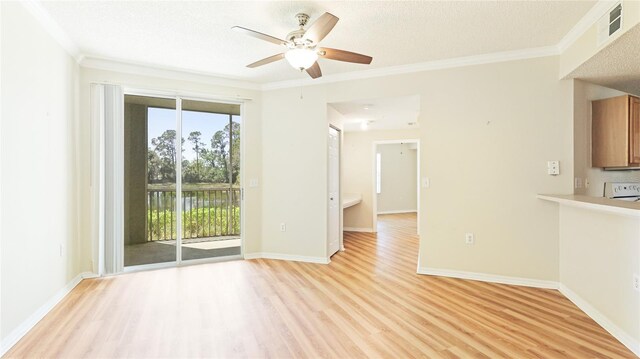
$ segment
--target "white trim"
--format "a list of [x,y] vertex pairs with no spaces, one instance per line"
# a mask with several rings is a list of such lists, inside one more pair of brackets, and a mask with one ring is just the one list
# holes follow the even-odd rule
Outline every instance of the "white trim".
[[[344,248],[343,239],[343,234],[344,230],[343,225],[343,217],[344,207],[342,191],[342,149],[343,151],[342,141],[343,131],[337,127],[328,122],[328,132],[330,135],[331,129],[336,131],[338,135],[338,179],[337,206],[336,210],[338,211],[338,251]],[[329,200],[327,200],[327,233],[326,246],[327,254],[329,257],[336,253],[337,251],[333,253],[329,253],[330,235],[330,230],[329,226],[330,208]],[[330,176],[330,168],[331,166],[329,152],[329,135],[327,137],[327,175]],[[327,177],[327,194],[326,198],[330,198],[330,181]]]
[[252,90],[258,90],[262,87],[257,83],[229,78],[222,75],[167,66],[146,64],[129,61],[90,56],[82,58],[79,63],[81,67],[137,75],[154,77],[172,80],[187,81],[212,85],[224,86]]
[[550,281],[517,277],[505,276],[481,273],[434,268],[424,267],[419,267],[417,271],[418,274],[464,279],[481,281],[485,282],[505,284],[548,289],[559,289],[559,283],[554,281]]
[[361,232],[372,233],[376,232],[372,229],[374,228],[360,227],[345,227],[344,226],[343,231],[354,232]]
[[296,87],[332,83],[353,80],[366,79],[385,76],[437,70],[469,66],[494,63],[551,56],[555,56],[560,54],[556,46],[542,47],[469,56],[404,65],[395,66],[329,75],[324,75],[319,79],[290,80],[266,83],[261,86],[261,90],[266,91]]
[[327,264],[331,262],[330,258],[322,257],[303,256],[286,254],[275,253],[259,252],[249,253],[244,254],[244,259],[269,259],[302,262],[322,264]]
[[410,213],[417,213],[417,210],[392,210],[390,211],[378,211],[377,214],[393,214]]
[[57,305],[61,302],[64,297],[68,294],[85,278],[94,278],[95,274],[88,272],[84,272],[79,274],[58,291],[39,308],[17,327],[4,338],[0,344],[0,356],[3,356],[7,352],[25,335]]
[[28,0],[20,2],[36,19],[51,36],[83,67],[139,75],[144,75],[177,80],[181,80],[247,89],[264,91],[345,81],[444,69],[517,60],[560,55],[593,25],[603,15],[618,1],[601,0],[588,11],[556,45],[499,52],[439,60],[403,65],[328,75],[315,79],[277,81],[260,84],[255,82],[232,78],[224,75],[160,65],[156,65],[90,55],[81,54],[79,48],[41,5],[36,0]]
[[636,355],[640,357],[640,342],[632,337],[633,336],[626,332],[608,319],[605,315],[600,312],[577,294],[560,282],[559,290],[564,296],[572,302],[580,309],[630,350]]
[[557,45],[558,52],[562,53],[571,46],[604,15],[612,8],[612,6],[619,3],[619,1],[600,0],[588,11],[560,41]]
[[78,46],[74,43],[68,35],[51,16],[47,10],[43,8],[39,2],[32,0],[24,0],[19,2],[37,21],[52,38],[79,64],[83,57],[80,53]]
[[[175,102],[176,119],[175,128],[176,134],[174,146],[175,160],[175,184],[176,188],[175,201],[176,227],[176,257],[177,265],[180,265],[182,261],[182,236],[183,210],[186,210],[186,206],[182,209],[182,194],[183,190],[182,183],[182,168],[183,164],[182,157],[182,140],[183,136],[182,131],[182,97],[176,95]],[[232,131],[230,127],[230,137]],[[149,122],[147,118],[147,127]],[[145,212],[149,210],[146,207]]]

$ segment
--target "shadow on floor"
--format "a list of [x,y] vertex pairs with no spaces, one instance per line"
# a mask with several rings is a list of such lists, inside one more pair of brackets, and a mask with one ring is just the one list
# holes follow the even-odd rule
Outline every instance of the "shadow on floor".
[[[124,245],[124,266],[131,266],[158,263],[171,262],[176,261],[176,241],[159,241],[155,242],[149,242],[140,244]],[[228,242],[231,246],[216,248],[203,248],[191,247],[183,245],[182,250],[182,260],[200,259],[234,255],[241,255],[241,248],[239,244],[239,239],[224,241],[210,241],[213,242]]]

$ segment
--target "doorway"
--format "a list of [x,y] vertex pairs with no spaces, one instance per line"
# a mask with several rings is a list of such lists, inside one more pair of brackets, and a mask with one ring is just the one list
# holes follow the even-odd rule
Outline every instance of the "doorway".
[[241,124],[240,105],[174,97],[146,96],[128,92],[124,97],[124,180],[123,203],[124,213],[122,247],[124,271],[162,264],[174,264],[232,256],[239,256],[241,252],[241,211],[240,164]]
[[373,229],[377,232],[379,219],[386,219],[385,223],[396,222],[400,224],[412,222],[411,227],[415,227],[417,233],[419,233],[420,213],[420,185],[419,175],[420,171],[420,141],[415,139],[395,140],[375,141],[373,145],[374,165],[372,204],[373,209],[372,214]]

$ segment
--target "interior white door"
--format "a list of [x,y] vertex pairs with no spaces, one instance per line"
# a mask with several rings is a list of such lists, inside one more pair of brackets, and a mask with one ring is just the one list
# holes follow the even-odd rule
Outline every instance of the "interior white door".
[[340,244],[340,212],[342,207],[340,201],[340,132],[332,127],[329,127],[329,134],[328,159],[329,163],[328,168],[328,193],[329,197],[328,216],[328,255],[331,256],[339,250]]

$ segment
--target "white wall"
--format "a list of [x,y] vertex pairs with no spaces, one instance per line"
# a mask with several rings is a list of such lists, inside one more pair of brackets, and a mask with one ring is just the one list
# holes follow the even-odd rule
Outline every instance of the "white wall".
[[388,213],[415,212],[417,208],[417,150],[415,144],[400,144],[377,144],[377,151],[381,156],[381,191],[377,196],[377,213]]
[[640,349],[640,294],[633,289],[633,274],[640,274],[640,218],[560,205],[560,282],[598,313],[588,313],[599,320],[607,320],[605,327],[629,346],[634,347],[637,354]]
[[374,232],[373,223],[373,205],[374,201],[373,192],[374,158],[374,149],[373,145],[374,141],[389,140],[416,139],[421,135],[417,130],[386,130],[379,131],[346,132],[344,136],[343,157],[343,180],[342,193],[359,193],[362,197],[362,202],[344,210],[344,225],[346,229]]
[[591,167],[591,101],[601,99],[625,95],[625,93],[612,89],[579,80],[574,80],[574,146],[575,176],[581,179],[583,183],[586,178],[589,182],[589,187],[575,188],[575,194],[584,194],[592,196],[602,197],[604,192],[604,182],[640,182],[640,170],[627,171],[605,171],[601,168],[597,168]]
[[[282,89],[266,92],[263,96],[263,133],[264,215],[262,243],[263,249],[315,257],[325,255],[326,228],[326,103],[350,101],[359,99],[421,95],[420,131],[422,176],[431,178],[431,188],[421,192],[420,266],[554,281],[558,279],[558,209],[552,205],[536,199],[536,193],[572,193],[573,169],[572,81],[558,81],[558,57],[540,58],[316,85],[305,88],[304,100],[300,100],[299,89]],[[547,160],[560,160],[565,169],[559,177],[546,175]],[[472,247],[464,244],[464,232],[476,233],[476,244]],[[290,233],[279,232],[278,222],[287,221]]]
[[[305,88],[303,100],[300,96],[300,88],[294,88],[263,93],[262,123],[263,210],[262,253],[275,253],[310,260],[320,260],[327,257],[326,241],[327,237],[327,137],[327,105],[324,92],[317,87]],[[287,228],[286,232],[280,232],[280,223],[285,223]]]
[[[76,144],[77,129],[75,120],[78,67],[76,63],[18,2],[1,2],[1,71],[2,85],[1,161],[1,197],[2,227],[0,231],[1,253],[1,304],[0,337],[5,345],[18,327],[60,291],[82,271],[80,260],[78,190],[76,154],[78,150]],[[64,251],[60,256],[60,246]]]

